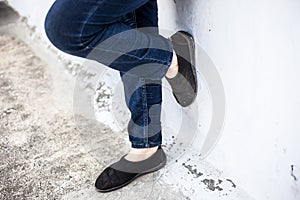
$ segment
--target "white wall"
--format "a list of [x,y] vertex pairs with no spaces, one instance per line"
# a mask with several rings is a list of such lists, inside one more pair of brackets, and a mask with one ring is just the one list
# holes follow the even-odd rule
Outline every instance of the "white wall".
[[223,1],[211,0],[207,1],[201,0],[177,0],[177,27],[191,31],[202,48],[206,50],[218,69],[224,84],[226,99],[226,120],[221,139],[213,152],[207,159],[226,174],[231,175],[249,194],[258,199],[300,199],[300,188],[299,181],[294,181],[291,175],[291,165],[296,165],[295,174],[299,180],[300,154],[300,129],[300,48],[300,1],[292,0],[277,0],[273,1],[267,0],[242,1],[230,0]]
[[[165,29],[184,29],[192,32],[196,41],[207,53],[215,64],[220,74],[224,86],[226,98],[226,119],[221,139],[214,150],[205,160],[223,172],[226,176],[230,177],[249,194],[256,199],[282,199],[293,200],[300,199],[300,187],[299,183],[300,175],[300,91],[300,11],[300,1],[294,0],[260,0],[246,1],[228,0],[224,1],[210,0],[176,0],[176,4],[171,0],[160,0],[160,26]],[[9,4],[13,6],[21,15],[28,17],[28,23],[37,27],[37,33],[43,33],[43,19],[52,2],[51,0],[44,1],[26,0],[28,1],[8,0]],[[294,175],[299,179],[295,181],[291,175],[291,165],[295,165]],[[193,148],[197,149],[199,144],[195,143]]]
[[221,75],[225,89],[227,107],[226,120],[223,135],[215,150],[208,159],[220,169],[233,176],[252,195],[258,199],[300,199],[299,185],[291,176],[291,165],[296,165],[299,170],[300,164],[299,147],[300,137],[299,133],[300,105],[299,81],[300,67],[300,1],[271,1],[265,0],[261,1],[236,1],[232,0],[222,1],[211,0],[212,1],[181,1],[183,5],[188,5],[180,17],[182,26],[185,27],[184,22],[190,21],[187,26],[192,30],[198,41],[215,63]]

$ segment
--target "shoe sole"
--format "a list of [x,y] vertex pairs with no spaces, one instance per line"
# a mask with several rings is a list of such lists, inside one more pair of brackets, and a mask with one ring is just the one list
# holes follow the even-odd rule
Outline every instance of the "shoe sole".
[[190,62],[192,70],[192,73],[195,78],[195,95],[190,103],[186,105],[183,105],[179,103],[175,95],[174,94],[175,98],[179,104],[183,107],[187,107],[191,105],[195,100],[197,96],[198,92],[198,83],[196,67],[195,62],[195,43],[193,37],[190,33],[183,31],[177,31],[183,34],[180,35],[183,37],[184,37],[188,44],[188,48],[190,53]]

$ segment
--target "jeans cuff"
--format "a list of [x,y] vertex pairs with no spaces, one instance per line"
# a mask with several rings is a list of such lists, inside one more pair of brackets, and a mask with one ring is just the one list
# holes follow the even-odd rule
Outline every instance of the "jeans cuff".
[[131,143],[131,147],[134,148],[149,148],[158,146],[162,144],[162,142],[150,142],[146,143]]

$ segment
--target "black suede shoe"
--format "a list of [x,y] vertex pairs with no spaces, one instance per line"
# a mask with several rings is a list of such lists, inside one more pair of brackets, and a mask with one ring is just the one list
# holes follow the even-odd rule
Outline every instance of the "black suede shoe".
[[196,97],[198,88],[197,85],[197,75],[195,65],[195,47],[193,37],[188,33],[183,31],[179,31],[170,37],[173,47],[178,59],[178,64],[179,68],[178,73],[174,78],[166,78],[170,84],[173,91],[173,94],[176,100],[182,107],[186,107],[193,103]]
[[125,154],[118,162],[114,163],[108,167],[100,174],[95,183],[95,186],[98,192],[109,192],[120,188],[127,185],[138,177],[146,174],[152,172],[156,171],[162,168],[166,163],[166,155],[160,145],[155,153],[145,160],[136,162],[132,162],[125,159]]

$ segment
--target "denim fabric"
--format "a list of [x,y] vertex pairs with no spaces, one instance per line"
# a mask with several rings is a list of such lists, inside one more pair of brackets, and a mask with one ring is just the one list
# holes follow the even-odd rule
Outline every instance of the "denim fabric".
[[[161,125],[160,120],[162,96],[161,80],[165,75],[171,63],[173,47],[170,41],[158,34],[157,0],[60,0],[56,0],[48,12],[45,22],[45,31],[50,41],[59,49],[69,54],[95,60],[109,67],[119,71],[124,87],[126,105],[127,105],[131,113],[131,117],[128,127],[129,138],[133,148],[143,148],[157,146],[161,144],[162,140]],[[140,29],[138,28],[150,27],[152,28]]]

